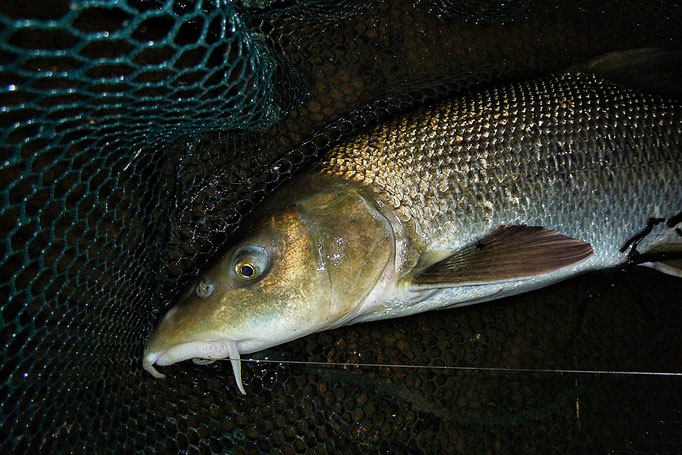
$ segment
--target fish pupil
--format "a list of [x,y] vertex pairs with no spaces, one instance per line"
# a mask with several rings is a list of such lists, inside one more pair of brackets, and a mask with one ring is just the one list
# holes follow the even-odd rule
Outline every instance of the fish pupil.
[[248,277],[252,277],[254,273],[254,270],[252,266],[248,265],[243,265],[240,269],[240,273],[244,276],[248,278]]

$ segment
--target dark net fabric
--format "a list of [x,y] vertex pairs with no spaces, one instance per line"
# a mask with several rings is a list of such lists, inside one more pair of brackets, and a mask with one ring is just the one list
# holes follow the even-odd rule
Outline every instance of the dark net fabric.
[[[608,51],[638,47],[681,47],[682,13],[676,1],[427,1],[145,0],[40,1],[0,1],[0,447],[4,453],[68,452],[313,453],[559,452],[674,453],[682,444],[682,388],[675,377],[556,374],[488,370],[460,371],[425,368],[364,368],[272,363],[243,364],[247,397],[237,393],[228,361],[202,367],[186,362],[163,369],[168,379],[156,380],[140,368],[143,343],[170,302],[210,259],[221,253],[241,219],[279,184],[337,142],[378,121],[422,103],[478,86],[562,69]],[[682,371],[680,281],[648,271],[588,275],[533,294],[475,307],[339,329],[315,335],[253,356],[302,361],[485,367],[665,371]]]

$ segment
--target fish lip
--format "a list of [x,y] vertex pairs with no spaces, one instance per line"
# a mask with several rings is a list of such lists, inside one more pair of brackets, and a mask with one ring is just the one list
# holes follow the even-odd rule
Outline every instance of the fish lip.
[[168,366],[186,360],[197,358],[215,360],[225,359],[229,357],[229,345],[236,346],[238,342],[226,339],[202,339],[175,344],[158,350],[152,351],[148,349],[144,356],[143,365],[151,367],[155,364],[159,366]]
[[[163,353],[157,352],[146,352],[143,358],[143,369],[150,373],[150,374],[156,378],[162,379],[165,378],[165,375],[157,371],[153,366],[161,355]],[[150,349],[148,348],[145,350],[147,351]]]
[[238,342],[226,339],[209,339],[207,340],[198,340],[175,344],[164,350],[152,350],[148,347],[145,352],[143,359],[143,365],[144,369],[157,378],[161,378],[165,377],[154,368],[154,364],[161,366],[165,366],[186,360],[197,358],[215,360],[230,358],[236,384],[240,392],[244,395],[246,394],[241,377],[241,363]]

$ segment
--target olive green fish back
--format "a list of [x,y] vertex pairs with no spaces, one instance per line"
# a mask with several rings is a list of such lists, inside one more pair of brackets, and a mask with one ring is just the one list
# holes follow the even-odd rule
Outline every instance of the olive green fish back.
[[[650,215],[673,216],[682,210],[682,101],[615,84],[595,74],[563,73],[494,87],[421,108],[380,125],[335,148],[315,167],[321,172],[369,185],[405,219],[413,222],[418,234],[431,249],[455,250],[476,240],[492,227],[518,223],[561,228],[563,234],[589,242],[600,254],[619,255],[617,248],[609,247],[615,238],[623,242],[641,229],[641,225]],[[592,213],[604,222],[593,223]]]

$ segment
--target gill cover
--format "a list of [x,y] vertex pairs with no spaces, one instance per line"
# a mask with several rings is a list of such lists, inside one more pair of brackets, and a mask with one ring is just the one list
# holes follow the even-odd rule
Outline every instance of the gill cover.
[[358,309],[377,284],[393,256],[395,245],[392,228],[389,222],[378,210],[374,201],[360,194],[354,186],[345,185],[333,191],[317,194],[301,203],[301,217],[308,223],[311,234],[319,248],[320,271],[328,274],[330,286],[330,307],[337,316],[335,322],[342,318],[350,316],[351,312]]
[[394,249],[393,233],[389,222],[379,211],[374,200],[365,196],[352,184],[325,184],[322,189],[295,200],[290,196],[306,192],[296,187],[284,188],[272,198],[274,202],[264,207],[258,220],[249,230],[249,234],[234,246],[212,267],[204,272],[178,303],[168,312],[150,338],[143,362],[145,369],[158,376],[153,364],[164,366],[189,359],[231,359],[238,387],[242,390],[239,355],[265,349],[348,321],[356,314],[390,263]]

